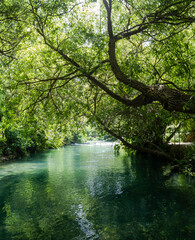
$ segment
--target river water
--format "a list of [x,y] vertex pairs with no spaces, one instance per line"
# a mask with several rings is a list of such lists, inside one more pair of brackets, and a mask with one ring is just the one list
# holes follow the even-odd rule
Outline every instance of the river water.
[[113,150],[113,143],[98,143],[67,146],[63,149],[46,151],[12,163],[0,165],[0,240],[10,240],[14,239],[29,240],[107,240],[164,240],[175,239],[188,240],[195,239],[195,182],[193,178],[178,174],[167,175],[165,170],[157,160],[139,156],[130,157],[122,151],[117,155]]

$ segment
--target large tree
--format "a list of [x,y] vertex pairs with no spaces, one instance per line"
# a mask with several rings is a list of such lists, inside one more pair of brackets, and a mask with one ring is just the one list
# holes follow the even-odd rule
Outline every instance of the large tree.
[[22,98],[22,108],[34,110],[41,103],[49,113],[55,111],[59,118],[64,118],[71,114],[76,119],[81,115],[86,117],[92,121],[96,120],[105,130],[119,139],[127,146],[134,149],[162,155],[168,157],[160,147],[163,141],[168,142],[169,137],[165,139],[166,127],[176,121],[192,118],[195,110],[194,84],[193,80],[194,70],[194,18],[195,0],[158,0],[148,1],[128,0],[114,1],[110,0],[96,1],[74,1],[68,0],[64,1],[54,0],[25,0],[22,4],[29,19],[23,23],[29,34],[20,45],[22,49],[17,53],[18,60],[11,63],[11,72],[7,69],[7,75],[11,81],[10,89],[14,90],[17,101]]

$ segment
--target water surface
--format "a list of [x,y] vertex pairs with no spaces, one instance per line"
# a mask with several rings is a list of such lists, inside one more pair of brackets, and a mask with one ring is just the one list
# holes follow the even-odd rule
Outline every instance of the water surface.
[[145,157],[130,157],[121,151],[119,155],[113,152],[113,143],[98,143],[69,146],[59,150],[52,150],[34,155],[23,160],[12,163],[0,165],[0,239],[5,240],[17,239],[48,240],[103,240],[107,239],[120,240],[142,240],[146,239],[159,240],[172,239],[190,240],[195,239],[195,182],[192,178],[179,174],[168,176],[163,173],[163,169],[158,160]]

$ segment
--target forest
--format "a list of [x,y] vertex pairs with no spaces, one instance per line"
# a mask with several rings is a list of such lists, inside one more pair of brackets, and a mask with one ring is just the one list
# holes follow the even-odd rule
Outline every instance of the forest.
[[[189,0],[79,0],[0,0],[0,151],[1,159],[20,157],[30,153],[50,148],[57,148],[66,144],[78,141],[82,142],[94,132],[102,136],[109,136],[120,141],[123,146],[130,154],[138,151],[144,154],[150,154],[157,158],[161,158],[190,172],[195,171],[195,157],[193,146],[195,138],[195,83],[194,79],[195,71],[195,0]],[[193,147],[188,148],[169,144],[175,142],[179,143],[187,142]]]

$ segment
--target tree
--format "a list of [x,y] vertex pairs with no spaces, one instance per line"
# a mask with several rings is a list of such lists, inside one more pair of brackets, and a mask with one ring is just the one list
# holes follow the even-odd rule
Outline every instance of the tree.
[[[24,25],[29,31],[29,37],[22,44],[23,49],[17,54],[18,60],[11,64],[12,68],[12,79],[10,88],[18,93],[17,99],[22,99],[22,109],[28,108],[35,109],[37,105],[42,104],[49,113],[54,111],[58,114],[58,118],[65,119],[70,113],[77,119],[79,114],[86,117],[91,121],[96,121],[108,132],[122,141],[125,145],[134,149],[169,157],[160,147],[165,139],[166,127],[170,124],[186,119],[191,118],[189,114],[195,114],[195,104],[193,76],[194,72],[193,53],[194,42],[193,37],[194,25],[194,0],[160,0],[146,1],[128,0],[114,1],[110,0],[96,1],[74,1],[68,0],[64,2],[54,0],[50,1],[44,0],[26,0],[23,5],[26,6],[29,22]],[[151,150],[151,145],[156,147]],[[142,118],[147,118],[146,122]]]
[[24,20],[26,16],[26,12],[24,6],[23,6],[21,1],[17,1],[9,0],[11,1],[2,0],[0,3],[0,24],[1,22],[0,29],[0,56],[1,64],[7,64],[14,59],[15,51],[17,51],[20,43],[25,36],[24,30],[24,26],[22,23]]

